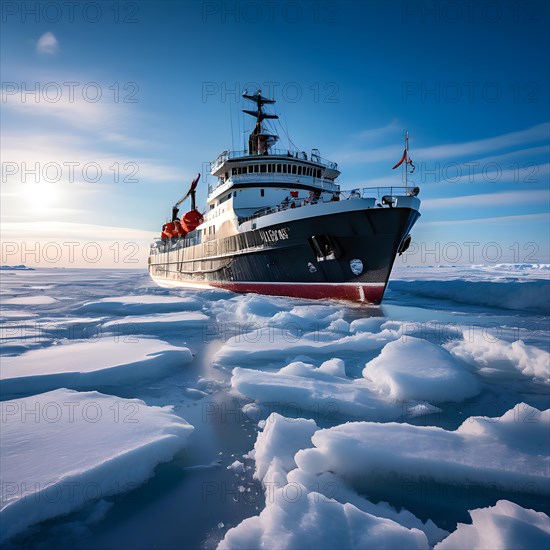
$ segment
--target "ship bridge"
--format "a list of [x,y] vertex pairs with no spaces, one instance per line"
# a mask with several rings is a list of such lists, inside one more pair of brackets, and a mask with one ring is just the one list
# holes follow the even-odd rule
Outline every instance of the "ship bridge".
[[[247,114],[256,117],[256,124],[249,137],[248,150],[222,152],[211,164],[211,173],[218,181],[209,187],[207,201],[211,209],[230,198],[242,197],[241,204],[246,203],[248,210],[254,202],[258,207],[269,206],[271,201],[280,201],[292,191],[308,191],[319,195],[323,193],[336,194],[340,189],[336,180],[340,174],[337,164],[321,157],[318,149],[312,149],[309,153],[305,151],[274,148],[279,136],[268,131],[263,120],[279,118],[274,114],[266,113],[263,109],[263,105],[275,103],[275,100],[264,98],[259,90],[255,95],[242,94],[244,98],[254,102],[256,106],[255,110],[242,110]],[[257,194],[260,200],[249,200]]]
[[305,190],[335,193],[339,191],[339,186],[335,181],[340,174],[337,164],[322,158],[315,149],[309,154],[303,151],[294,151],[279,149],[275,149],[264,155],[251,155],[245,151],[225,151],[211,164],[211,174],[217,178],[217,184],[209,186],[209,194],[208,201],[214,201],[220,198],[230,189],[241,189],[257,187],[266,188],[279,188]]
[[209,208],[205,215],[205,224],[213,226],[212,233],[227,220],[233,219],[235,223],[260,211],[281,205],[294,203],[298,197],[310,194],[313,200],[330,200],[338,195],[340,188],[336,180],[340,174],[337,164],[321,157],[319,150],[304,151],[274,148],[279,137],[264,125],[265,119],[278,119],[277,115],[264,112],[263,108],[264,104],[274,104],[274,100],[262,97],[259,90],[255,95],[242,94],[244,98],[254,102],[256,106],[256,110],[242,110],[247,114],[256,117],[256,125],[249,136],[248,150],[232,151],[223,151],[211,164],[211,173],[217,180],[215,184],[209,185],[207,201]]

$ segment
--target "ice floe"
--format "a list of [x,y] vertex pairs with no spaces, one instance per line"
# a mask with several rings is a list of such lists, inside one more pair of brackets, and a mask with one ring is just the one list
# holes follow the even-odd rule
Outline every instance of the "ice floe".
[[445,346],[452,354],[477,368],[480,374],[489,378],[527,376],[544,383],[550,384],[550,354],[544,350],[526,344],[520,340],[509,343],[480,331],[463,331],[463,338],[448,342]]
[[209,320],[209,316],[197,311],[181,311],[183,312],[163,313],[148,315],[130,316],[122,317],[103,323],[102,329],[116,330],[122,330],[124,334],[154,334],[161,333],[172,330],[180,330],[184,328],[201,328],[201,325]]
[[1,472],[2,498],[0,516],[2,539],[10,538],[35,523],[71,512],[89,502],[103,499],[132,489],[153,475],[156,464],[170,460],[185,444],[194,428],[183,419],[171,413],[171,407],[152,407],[137,399],[123,399],[94,392],[77,392],[65,389],[59,389],[48,393],[1,403],[2,421]]
[[479,393],[480,385],[475,375],[469,372],[465,364],[439,345],[413,337],[407,337],[387,344],[378,356],[368,363],[363,371],[364,377],[374,382],[380,393],[394,400],[421,400],[438,402],[449,401],[461,401]]
[[348,423],[316,432],[312,438],[315,448],[299,451],[294,458],[300,468],[314,475],[329,471],[346,478],[361,492],[367,492],[372,483],[383,478],[431,481],[439,483],[465,483],[494,486],[503,490],[522,491],[538,494],[550,494],[550,466],[548,434],[550,427],[550,409],[542,412],[522,402],[499,418],[469,417],[455,432],[436,427],[424,427],[405,424],[380,424],[369,422]]
[[365,353],[379,350],[387,343],[401,336],[400,328],[385,329],[377,333],[359,331],[352,334],[348,334],[326,329],[304,333],[289,326],[285,328],[269,327],[259,328],[246,334],[242,334],[228,339],[214,357],[214,362],[223,365],[237,364],[244,367],[250,364],[253,368],[258,365],[267,366],[279,365],[283,362],[294,359],[297,355],[304,355],[312,357],[322,357],[346,354],[364,355]]
[[546,514],[522,507],[512,502],[505,500],[500,500],[494,506],[470,511],[472,524],[458,524],[457,529],[445,539],[435,546],[435,550],[507,550],[511,549],[520,550],[547,550],[550,546],[550,519]]
[[[481,386],[475,375],[469,372],[467,365],[440,346],[417,338],[408,337],[388,343],[377,357],[367,363],[363,371],[363,378],[347,378],[344,361],[338,358],[333,358],[324,362],[318,367],[303,361],[294,361],[277,371],[262,371],[237,367],[233,369],[231,383],[234,390],[260,403],[269,404],[282,410],[292,405],[302,416],[305,411],[316,413],[333,420],[337,417],[352,417],[366,420],[385,421],[402,419],[405,414],[409,418],[439,410],[429,403],[450,402],[459,402],[476,395],[480,392]],[[365,337],[370,341],[370,333],[360,333]]]
[[434,542],[442,539],[447,533],[430,522],[424,524],[412,514],[404,510],[398,512],[385,503],[374,504],[347,488],[344,480],[315,478],[297,468],[294,457],[298,450],[312,445],[311,440],[317,428],[315,421],[302,419],[290,419],[274,413],[266,421],[264,431],[259,434],[251,455],[256,462],[255,477],[263,483],[266,499],[266,506],[258,516],[247,518],[236,527],[228,531],[218,547],[219,549],[264,548],[290,549],[301,548],[365,548],[369,547],[392,548],[429,548],[429,539]]
[[36,295],[32,296],[25,296],[3,299],[3,305],[16,306],[14,305],[25,306],[32,306],[47,305],[55,303],[57,300],[51,296],[43,295]]
[[2,368],[0,372],[0,388],[4,399],[9,396],[27,395],[67,386],[72,389],[89,389],[106,388],[120,384],[126,385],[155,377],[163,376],[193,360],[189,348],[173,346],[159,340],[134,336],[129,338],[109,339],[104,338],[97,341],[81,341],[32,350],[15,357],[7,357],[2,360]]
[[76,311],[77,313],[113,315],[145,315],[157,313],[167,313],[200,309],[202,302],[199,297],[185,297],[150,294],[133,295],[114,297],[109,297],[86,303],[79,307]]
[[550,310],[550,283],[546,280],[531,280],[522,282],[512,281],[495,282],[491,281],[468,281],[458,279],[454,280],[416,280],[412,281],[396,280],[390,280],[389,289],[392,293],[406,294],[422,298],[449,300],[457,303],[533,312],[545,314]]
[[[275,372],[270,372],[239,368],[233,369],[231,383],[234,390],[258,402],[280,409],[288,415],[291,408],[293,414],[303,415],[307,412],[323,416],[326,420],[334,423],[335,419],[344,416],[374,420],[395,420],[403,414],[402,406],[398,403],[389,402],[377,393],[370,382],[364,379],[351,379],[343,377],[340,370],[336,376],[307,363],[294,362]],[[325,369],[329,369],[324,362]],[[328,364],[334,364],[335,360]]]

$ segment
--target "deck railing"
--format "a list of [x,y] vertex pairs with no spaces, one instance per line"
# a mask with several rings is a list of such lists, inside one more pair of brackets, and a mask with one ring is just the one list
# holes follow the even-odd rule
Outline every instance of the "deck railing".
[[321,203],[326,203],[338,201],[374,198],[380,200],[384,196],[391,195],[413,195],[412,188],[408,188],[403,185],[398,187],[378,187],[360,188],[335,192],[331,198],[320,197],[317,199],[313,199],[309,196],[305,197],[298,197],[286,203],[282,203],[274,207],[267,207],[245,218],[239,220],[240,223],[291,208],[296,208]]
[[[277,182],[282,186],[286,185],[289,187],[296,183],[311,185],[326,191],[335,192],[338,190],[338,184],[334,181],[316,177],[284,173],[265,172],[267,173],[262,173],[240,174],[231,176],[231,182],[236,183],[253,183],[259,186],[263,183]],[[215,184],[208,184],[208,195],[210,195],[219,188],[229,183],[229,179]]]
[[[304,207],[320,203],[325,203],[348,200],[352,200],[372,198],[380,200],[384,196],[414,196],[418,193],[417,188],[413,187],[397,186],[398,187],[391,186],[387,187],[376,187],[358,188],[336,192],[329,198],[320,197],[316,199],[308,195],[307,197],[297,197],[282,203],[274,207],[267,207],[262,209],[247,217],[239,219],[239,224],[262,217],[266,215],[290,209]],[[202,238],[197,236],[190,237],[178,238],[167,240],[158,240],[151,245],[151,253],[161,253],[191,246],[204,242]]]
[[227,160],[238,158],[251,159],[261,158],[267,156],[282,156],[299,160],[304,160],[312,162],[333,170],[338,170],[338,164],[323,158],[319,155],[314,153],[309,154],[304,151],[291,151],[287,149],[282,149],[270,148],[268,154],[250,154],[247,150],[235,151],[223,151],[211,164],[211,170],[213,171],[217,169],[221,164]]

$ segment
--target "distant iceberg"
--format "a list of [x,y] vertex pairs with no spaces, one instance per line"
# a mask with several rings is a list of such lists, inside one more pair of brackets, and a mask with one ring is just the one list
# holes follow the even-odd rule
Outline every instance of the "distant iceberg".
[[0,270],[34,270],[34,268],[29,267],[22,264],[20,265],[11,266],[7,265],[2,265],[0,266]]

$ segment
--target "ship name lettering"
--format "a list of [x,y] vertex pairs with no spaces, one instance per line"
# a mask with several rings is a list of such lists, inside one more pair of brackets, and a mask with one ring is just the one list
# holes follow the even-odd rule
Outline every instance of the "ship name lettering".
[[281,240],[289,240],[289,227],[283,227],[285,228],[260,231],[261,239],[266,243],[272,243],[277,242]]

